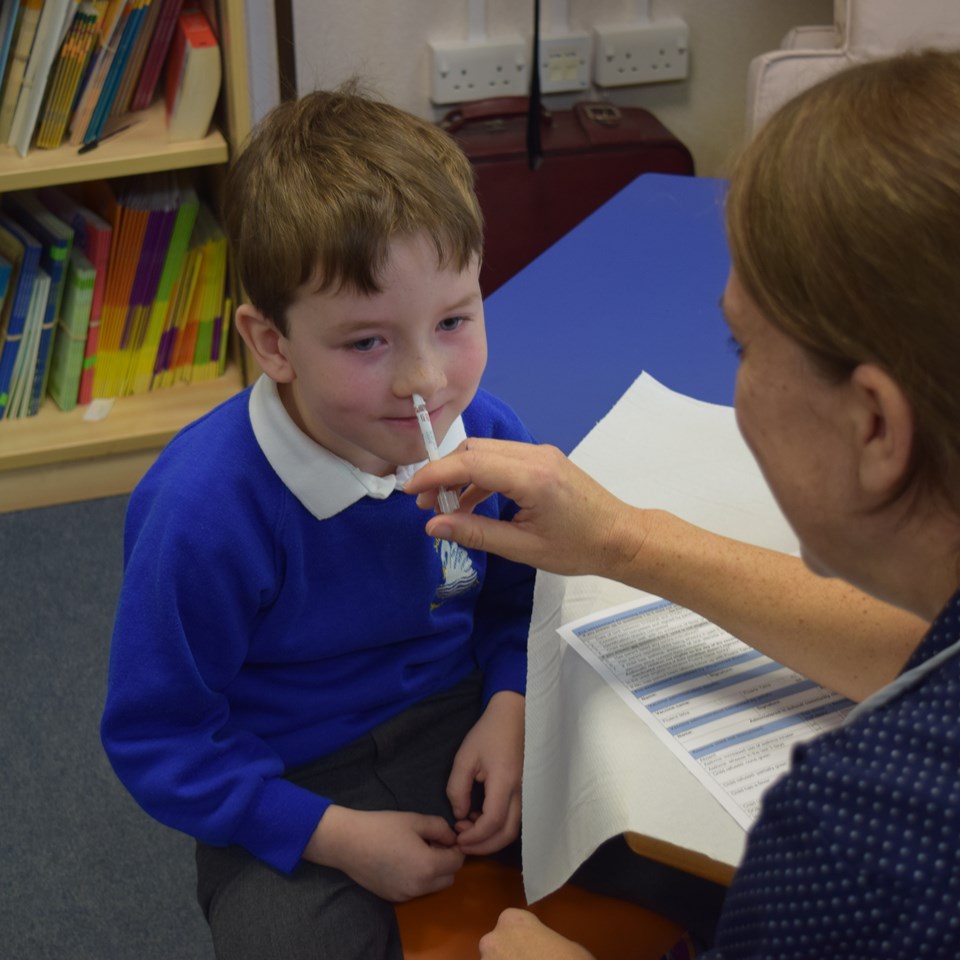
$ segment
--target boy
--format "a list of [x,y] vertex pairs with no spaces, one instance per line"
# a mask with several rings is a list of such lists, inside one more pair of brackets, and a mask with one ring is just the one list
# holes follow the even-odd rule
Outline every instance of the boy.
[[[411,395],[424,397],[443,454],[469,434],[531,441],[512,411],[477,388],[487,358],[478,273],[483,229],[468,162],[448,137],[429,123],[348,90],[314,94],[276,108],[259,126],[227,177],[225,223],[248,301],[236,311],[237,329],[265,372],[255,385],[190,426],[172,441],[131,497],[125,537],[125,575],[116,618],[102,737],[115,771],[139,803],[156,818],[197,838],[198,893],[219,957],[402,957],[391,903],[448,886],[466,854],[492,853],[515,839],[519,831],[525,651],[533,584],[531,569],[425,537],[419,510],[402,483],[426,458]],[[516,508],[498,496],[481,509],[507,519]],[[483,784],[482,804],[470,803],[474,784]]]

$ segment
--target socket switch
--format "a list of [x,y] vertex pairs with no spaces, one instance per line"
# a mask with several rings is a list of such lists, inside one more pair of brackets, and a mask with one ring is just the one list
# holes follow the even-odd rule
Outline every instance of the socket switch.
[[528,91],[529,79],[529,64],[526,44],[519,38],[475,43],[430,44],[430,100],[436,104],[449,104],[503,96],[525,95]]
[[688,74],[688,26],[681,18],[667,18],[625,27],[599,27],[594,29],[594,81],[598,86],[609,87],[645,84],[684,79]]
[[540,91],[545,94],[587,90],[590,85],[590,75],[593,40],[588,33],[540,37]]

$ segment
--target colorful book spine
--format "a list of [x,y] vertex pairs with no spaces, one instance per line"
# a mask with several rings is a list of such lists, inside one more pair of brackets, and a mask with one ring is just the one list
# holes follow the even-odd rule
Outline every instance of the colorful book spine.
[[37,31],[44,0],[22,0],[20,16],[10,66],[6,76],[0,104],[0,142],[6,143],[9,137],[19,95],[33,43]]
[[9,402],[5,414],[5,418],[21,418],[31,415],[31,405],[32,387],[35,377],[42,336],[42,329],[49,299],[50,289],[50,277],[42,268],[38,268],[33,281],[25,326],[11,381]]
[[191,242],[183,269],[175,285],[171,308],[168,314],[167,323],[162,335],[157,357],[151,389],[171,386],[175,381],[174,368],[179,346],[182,341],[201,272],[203,256],[201,248],[191,236]]
[[95,284],[96,270],[83,252],[75,247],[71,252],[66,278],[63,302],[50,370],[50,394],[61,410],[68,411],[77,406]]
[[164,331],[167,327],[168,316],[172,309],[178,280],[184,268],[188,246],[198,215],[199,201],[195,190],[188,185],[180,185],[175,222],[154,300],[151,306],[145,336],[136,358],[131,389],[131,393],[144,393],[150,389]]
[[142,252],[129,303],[125,328],[121,342],[122,364],[118,394],[122,396],[131,393],[140,355],[144,347],[151,313],[163,267],[169,248],[177,214],[177,194],[175,190],[168,188],[153,193],[149,198],[150,214]]
[[219,338],[218,319],[222,325],[222,314],[226,272],[227,246],[224,232],[209,210],[205,210],[205,226],[203,290],[199,311],[196,339],[190,364],[187,368],[188,375],[182,379],[202,379],[209,370],[211,362],[217,359],[214,347],[215,338]]
[[133,0],[111,0],[101,21],[98,42],[82,82],[82,86],[70,120],[70,132],[69,141],[71,145],[78,146],[83,143],[84,135],[103,88],[116,51],[116,42],[120,36],[131,11]]
[[176,141],[201,139],[207,135],[220,89],[221,77],[221,65],[219,45],[210,23],[201,10],[190,8],[180,15],[166,66],[165,111],[168,140]]
[[9,404],[11,383],[23,336],[33,292],[33,285],[39,265],[41,245],[16,223],[6,216],[0,215],[0,255],[10,260],[15,266],[12,292],[4,306],[3,342],[0,348],[0,419],[5,415]]
[[22,158],[26,156],[34,133],[54,61],[66,28],[75,11],[77,0],[45,0],[17,102],[8,138],[8,144],[14,147]]
[[133,46],[135,42],[151,0],[133,0],[104,81],[103,88],[98,98],[82,138],[84,143],[89,143],[99,138],[108,117]]
[[[83,250],[95,269],[94,287],[78,399],[78,404],[88,404],[93,398],[92,388],[99,334],[99,327],[112,238],[112,226],[106,219],[83,204],[58,187],[41,188],[40,198],[58,217],[75,229],[75,245]],[[104,208],[109,213],[114,209],[111,205],[111,195],[99,190],[99,198]],[[92,184],[87,191],[95,189]]]
[[137,111],[145,109],[150,106],[153,101],[181,9],[183,5],[183,0],[162,0],[163,4],[160,17],[152,40],[130,105],[132,110]]
[[[13,290],[18,268],[17,264],[8,259],[4,255],[0,255],[0,360],[2,360],[4,349],[6,327]],[[13,249],[11,256],[17,257],[17,252]],[[2,241],[2,229],[0,229],[0,241]]]
[[37,134],[36,147],[43,149],[54,149],[60,146],[66,131],[81,80],[88,65],[99,36],[99,25],[107,5],[106,0],[85,0],[77,12],[72,25],[61,49]]
[[21,191],[3,195],[2,208],[42,245],[40,264],[50,278],[50,290],[41,327],[41,336],[34,380],[31,391],[30,416],[37,413],[45,393],[49,372],[49,362],[53,347],[62,299],[65,273],[74,237],[73,229],[50,211],[33,191]]
[[0,90],[2,90],[3,83],[10,60],[10,55],[16,31],[19,23],[20,5],[20,0],[7,0],[0,9]]
[[152,0],[145,13],[143,23],[134,43],[110,110],[111,117],[125,114],[131,110],[132,97],[144,65],[145,59],[154,35],[163,5],[163,0]]

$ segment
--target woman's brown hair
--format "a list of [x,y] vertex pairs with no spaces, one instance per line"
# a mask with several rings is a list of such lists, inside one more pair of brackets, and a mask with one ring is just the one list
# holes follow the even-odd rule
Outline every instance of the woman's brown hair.
[[805,92],[782,108],[747,147],[734,170],[726,203],[726,220],[733,264],[741,283],[771,322],[806,348],[827,376],[844,377],[864,361],[879,365],[896,380],[912,405],[916,426],[912,476],[944,495],[960,510],[960,394],[957,371],[960,354],[960,54],[930,51],[856,65]]

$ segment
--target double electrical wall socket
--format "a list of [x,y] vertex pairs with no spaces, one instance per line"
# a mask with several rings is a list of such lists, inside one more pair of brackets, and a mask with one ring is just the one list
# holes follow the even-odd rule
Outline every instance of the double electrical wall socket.
[[430,100],[436,104],[450,104],[502,96],[525,95],[529,87],[529,62],[527,46],[520,37],[502,40],[451,44],[430,44]]
[[684,79],[688,73],[688,26],[681,18],[667,18],[628,26],[600,27],[594,29],[594,81],[598,86],[607,87],[645,84]]
[[540,38],[540,90],[544,94],[587,90],[590,85],[590,75],[593,40],[589,33],[546,36]]

